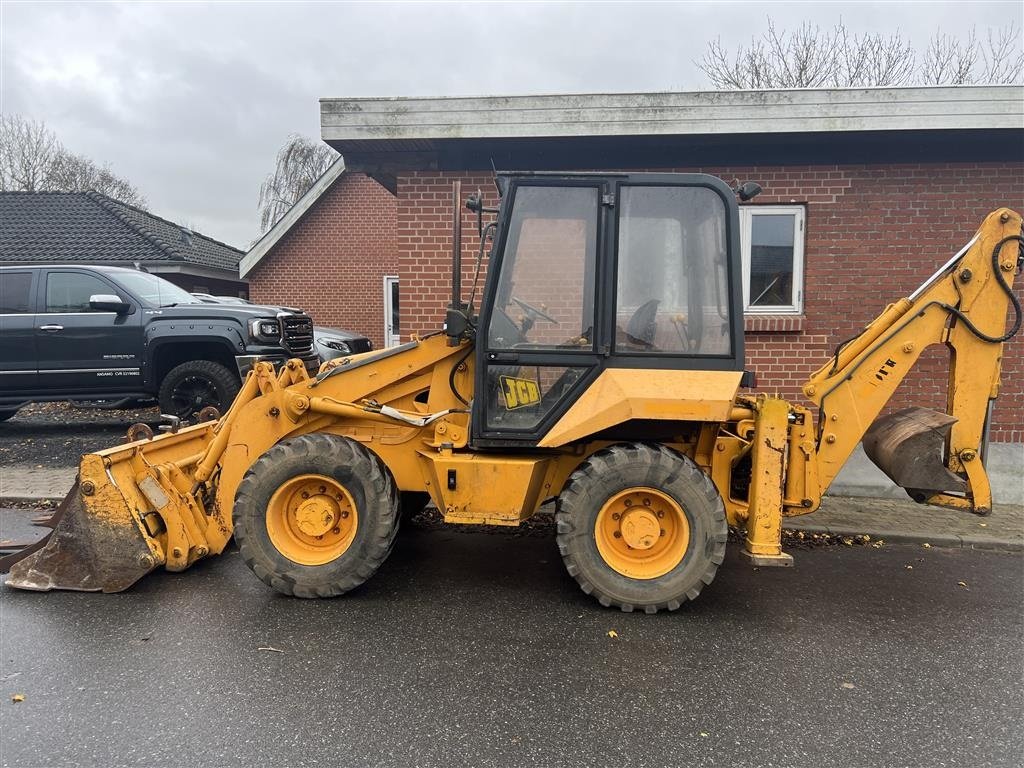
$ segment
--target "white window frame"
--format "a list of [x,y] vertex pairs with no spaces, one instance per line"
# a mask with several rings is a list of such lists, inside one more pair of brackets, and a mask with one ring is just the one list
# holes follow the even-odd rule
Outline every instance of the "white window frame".
[[[744,313],[748,315],[799,315],[803,313],[804,299],[804,273],[805,209],[804,205],[756,205],[758,206],[740,206],[740,234],[743,280],[743,295]],[[752,218],[757,215],[794,215],[793,281],[794,293],[794,303],[786,305],[778,305],[750,307],[750,278]]]
[[392,284],[399,284],[399,277],[396,275],[388,275],[383,277],[383,304],[384,326],[384,346],[388,348],[401,344],[400,335],[393,332],[391,321],[392,312],[391,289]]

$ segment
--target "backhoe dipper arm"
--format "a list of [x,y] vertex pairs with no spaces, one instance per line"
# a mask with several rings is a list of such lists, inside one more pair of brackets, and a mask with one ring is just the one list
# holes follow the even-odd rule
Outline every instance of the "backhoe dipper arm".
[[[945,486],[903,484],[916,500],[985,514],[992,508],[989,482],[980,456],[990,402],[998,395],[1003,344],[1021,328],[1021,306],[1012,292],[1013,280],[1021,265],[1021,215],[1006,208],[989,214],[970,243],[912,295],[888,306],[861,334],[840,347],[833,358],[809,378],[802,391],[819,409],[815,448],[819,491],[822,495],[922,353],[929,345],[943,343],[951,350],[946,416],[935,414],[921,422],[917,413],[904,414],[902,423],[888,433],[898,441],[915,432],[942,432],[952,426],[939,470]],[[1014,317],[1010,330],[1006,328],[1007,311],[1012,307]],[[883,470],[895,480],[899,471]],[[951,490],[961,490],[964,495],[945,493]]]

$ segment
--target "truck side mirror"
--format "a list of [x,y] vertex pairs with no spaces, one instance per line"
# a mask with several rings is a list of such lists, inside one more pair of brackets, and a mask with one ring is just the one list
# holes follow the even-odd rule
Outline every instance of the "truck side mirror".
[[131,308],[130,304],[122,300],[119,296],[111,294],[96,294],[90,296],[89,303],[90,308],[97,311],[108,312],[114,312],[119,315],[127,314]]

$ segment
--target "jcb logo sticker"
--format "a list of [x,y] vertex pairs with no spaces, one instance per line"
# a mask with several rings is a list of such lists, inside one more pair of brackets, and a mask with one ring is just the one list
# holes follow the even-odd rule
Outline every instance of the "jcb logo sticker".
[[505,399],[506,409],[510,410],[538,403],[540,399],[540,392],[538,383],[534,380],[511,377],[502,375],[499,379]]

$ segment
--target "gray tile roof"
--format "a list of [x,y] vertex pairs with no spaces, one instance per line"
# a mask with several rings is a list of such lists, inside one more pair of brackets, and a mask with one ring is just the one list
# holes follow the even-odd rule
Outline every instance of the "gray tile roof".
[[68,263],[140,262],[144,264],[169,263],[186,264],[224,270],[236,274],[242,251],[187,229],[147,212],[94,192],[65,193],[57,192],[0,192],[0,262],[31,263],[35,262]]

